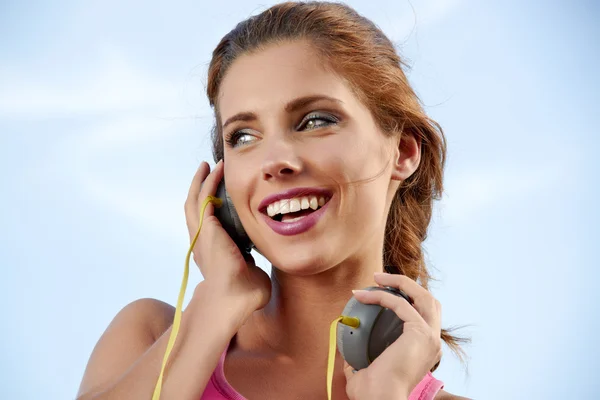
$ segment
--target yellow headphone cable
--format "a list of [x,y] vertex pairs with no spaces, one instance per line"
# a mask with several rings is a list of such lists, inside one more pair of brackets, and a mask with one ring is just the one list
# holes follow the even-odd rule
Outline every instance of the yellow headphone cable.
[[[164,374],[168,359],[173,348],[180,328],[183,301],[188,281],[189,273],[189,263],[192,252],[201,230],[204,214],[207,206],[210,202],[216,207],[221,207],[222,203],[221,199],[213,196],[209,196],[203,201],[200,213],[198,229],[191,243],[185,259],[184,274],[179,294],[172,328],[166,350],[164,355],[160,373],[153,393],[152,400],[160,400],[161,393]],[[328,399],[331,400],[332,383],[335,364],[336,344],[336,332],[337,324],[340,323],[356,328],[359,326],[360,322],[358,318],[345,316],[341,316],[332,321],[330,328],[329,347],[327,374],[327,391]]]

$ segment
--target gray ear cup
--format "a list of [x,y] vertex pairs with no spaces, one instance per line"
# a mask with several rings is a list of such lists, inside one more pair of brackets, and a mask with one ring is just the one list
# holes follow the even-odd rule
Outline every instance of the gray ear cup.
[[[348,302],[342,313],[345,316],[357,317],[360,321],[359,327],[355,328],[339,323],[337,334],[337,346],[342,356],[356,371],[367,367],[390,345],[402,334],[403,322],[392,310],[376,305],[366,305],[357,301],[353,296]],[[364,290],[383,290],[405,298],[408,302],[408,297],[396,289],[379,287],[369,287]]]
[[214,212],[215,216],[218,218],[222,225],[229,235],[243,252],[249,252],[253,246],[244,228],[229,196],[226,190],[224,180],[222,180],[217,187],[216,196],[223,201],[222,207],[215,207]]

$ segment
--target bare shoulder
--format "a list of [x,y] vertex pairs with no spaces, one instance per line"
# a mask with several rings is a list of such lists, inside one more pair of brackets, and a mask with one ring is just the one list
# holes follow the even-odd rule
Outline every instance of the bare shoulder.
[[442,390],[438,392],[439,393],[435,396],[435,400],[470,400],[468,398],[456,395],[454,395],[443,390]]
[[105,390],[118,377],[122,374],[169,328],[172,323],[175,310],[171,305],[155,299],[143,298],[129,303],[118,312],[101,336],[94,348],[90,357],[83,376],[78,395]]

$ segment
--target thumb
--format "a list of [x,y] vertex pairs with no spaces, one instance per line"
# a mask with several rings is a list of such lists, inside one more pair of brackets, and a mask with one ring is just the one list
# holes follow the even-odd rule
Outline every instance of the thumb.
[[344,362],[343,370],[346,378],[346,381],[349,381],[354,375],[357,371],[345,361]]
[[358,394],[360,390],[360,379],[357,379],[359,374],[365,371],[357,371],[345,361],[343,369],[346,380],[346,393],[350,399],[361,397]]

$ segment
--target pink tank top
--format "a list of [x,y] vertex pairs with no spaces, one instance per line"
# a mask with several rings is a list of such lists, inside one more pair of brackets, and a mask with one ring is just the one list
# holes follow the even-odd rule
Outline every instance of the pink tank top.
[[[200,400],[247,400],[232,387],[226,380],[224,372],[224,362],[227,349],[222,355],[218,364],[210,379]],[[436,379],[429,371],[427,374],[414,389],[411,393],[408,400],[433,400],[438,392],[444,387],[443,382]]]

